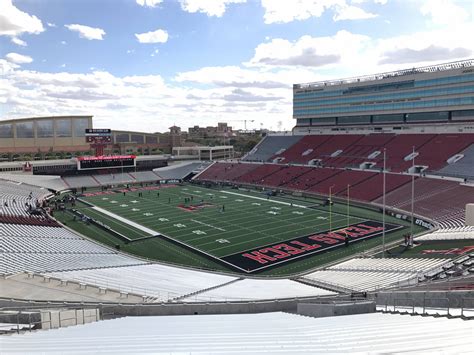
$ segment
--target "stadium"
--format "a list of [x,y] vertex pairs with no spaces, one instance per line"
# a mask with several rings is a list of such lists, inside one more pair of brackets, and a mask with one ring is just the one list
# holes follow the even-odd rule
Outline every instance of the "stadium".
[[26,119],[32,123],[27,138],[23,133],[25,119],[1,124],[2,148],[35,144],[24,139],[40,140],[41,122],[51,122],[51,139],[71,140],[75,152],[95,151],[94,155],[76,154],[65,159],[0,162],[0,302],[1,352],[183,352],[221,353],[426,352],[469,353],[473,347],[474,279],[474,59],[338,80],[293,85],[293,116],[295,124],[291,134],[268,134],[241,159],[199,159],[166,155],[115,154],[111,150],[113,131],[93,127],[92,117],[69,117],[74,136],[57,138],[64,117]]

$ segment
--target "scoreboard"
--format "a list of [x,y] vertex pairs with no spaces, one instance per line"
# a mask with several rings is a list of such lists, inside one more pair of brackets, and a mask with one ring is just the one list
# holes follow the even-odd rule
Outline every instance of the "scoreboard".
[[80,157],[76,158],[77,164],[77,169],[80,170],[108,169],[113,168],[117,168],[136,167],[136,156],[132,155],[118,155],[116,156],[97,156],[99,157],[88,156]]
[[100,129],[86,128],[85,131],[86,142],[88,143],[95,144],[107,144],[112,142],[112,134],[111,129]]

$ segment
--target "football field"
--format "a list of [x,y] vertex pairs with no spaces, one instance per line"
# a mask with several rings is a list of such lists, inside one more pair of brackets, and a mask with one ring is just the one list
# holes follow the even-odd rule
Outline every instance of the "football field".
[[[349,216],[345,205],[324,206],[322,200],[297,198],[290,196],[268,196],[260,192],[223,188],[208,188],[197,185],[176,186],[175,185],[137,189],[86,193],[81,199],[90,205],[78,208],[87,216],[101,221],[112,229],[121,233],[132,240],[151,238],[164,238],[182,247],[218,261],[235,270],[246,272],[256,272],[288,262],[297,260],[370,238],[374,239],[382,235],[382,226],[379,215],[375,212],[360,213],[360,208],[349,207]],[[405,228],[393,222],[385,224],[387,233]]]

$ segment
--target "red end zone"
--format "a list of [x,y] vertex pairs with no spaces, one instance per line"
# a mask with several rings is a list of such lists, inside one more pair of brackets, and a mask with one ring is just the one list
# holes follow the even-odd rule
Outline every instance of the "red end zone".
[[[286,241],[282,243],[261,247],[257,249],[238,253],[220,258],[222,260],[243,271],[250,273],[271,267],[279,264],[326,251],[338,247],[345,245],[345,243],[353,243],[382,235],[383,229],[382,223],[375,221],[368,220],[363,222],[357,223],[344,228],[329,232],[329,231],[309,235]],[[386,233],[394,231],[404,227],[400,225],[386,224],[385,229]]]

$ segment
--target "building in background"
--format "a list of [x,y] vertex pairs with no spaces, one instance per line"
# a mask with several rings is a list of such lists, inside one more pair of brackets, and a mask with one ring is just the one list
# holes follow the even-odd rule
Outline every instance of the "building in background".
[[89,145],[85,140],[85,130],[92,127],[92,116],[57,116],[55,117],[40,117],[19,119],[0,121],[0,158],[3,160],[11,160],[24,158],[32,160],[50,158],[56,157],[56,153],[71,155],[78,155],[86,153],[90,150]]
[[227,125],[227,123],[223,122],[219,122],[216,127],[210,126],[204,127],[200,127],[196,125],[188,129],[188,136],[191,138],[207,138],[226,137],[230,137],[233,133],[232,127]]
[[[85,137],[85,130],[94,128],[93,116],[56,116],[52,117],[38,117],[15,119],[0,121],[0,161],[60,159],[91,154],[91,148]],[[164,133],[150,133],[130,131],[120,131],[112,130],[112,142],[105,148],[105,154],[122,154],[153,155],[171,152],[173,144],[180,145],[180,130],[177,137],[173,137],[173,131]]]
[[316,133],[319,129],[330,126],[344,130],[354,127],[374,127],[387,125],[400,127],[427,124],[431,125],[474,121],[474,60],[463,61],[385,73],[338,80],[293,85],[293,118],[297,120],[294,132],[300,134]]

